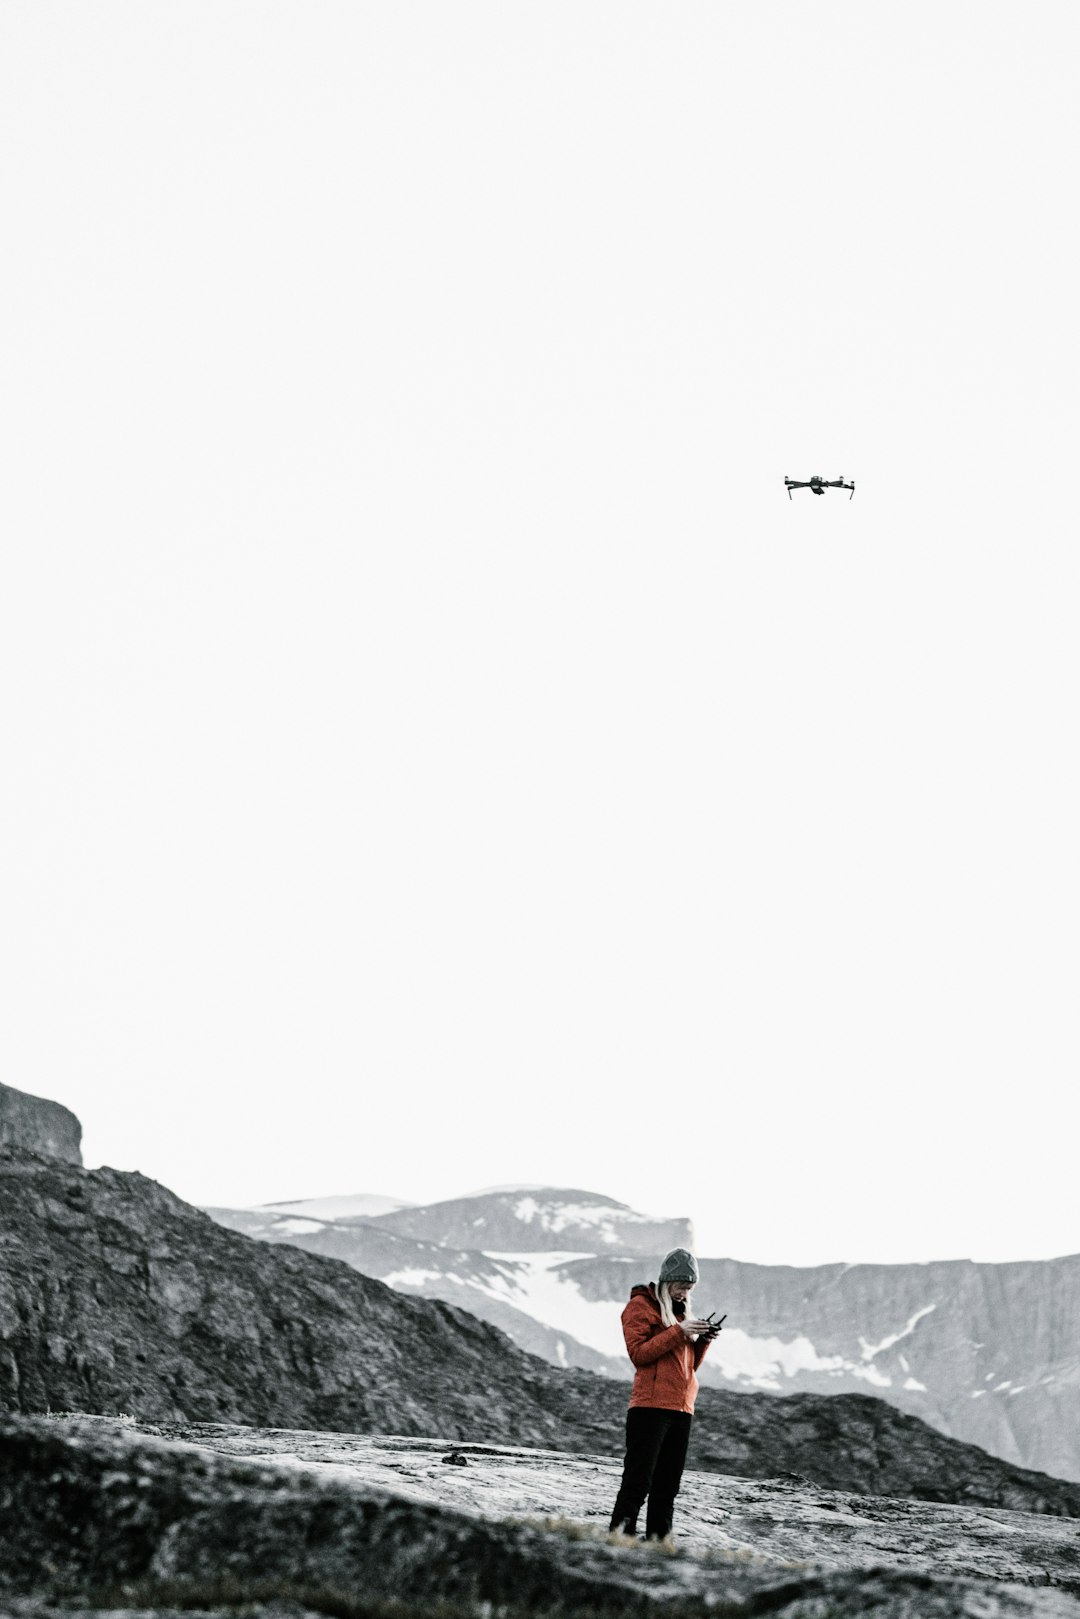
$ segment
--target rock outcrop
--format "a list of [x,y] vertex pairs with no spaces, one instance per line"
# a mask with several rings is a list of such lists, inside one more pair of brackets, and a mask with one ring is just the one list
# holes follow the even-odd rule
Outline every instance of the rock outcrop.
[[0,1147],[8,1145],[59,1158],[81,1166],[81,1124],[74,1114],[58,1103],[26,1093],[4,1084],[0,1084]]
[[405,1599],[408,1615],[449,1603],[463,1619],[496,1609],[508,1615],[670,1616],[707,1607],[727,1619],[772,1613],[792,1619],[853,1619],[872,1611],[878,1619],[1080,1619],[1080,1542],[1070,1521],[833,1494],[790,1481],[744,1482],[688,1472],[679,1504],[680,1545],[675,1554],[588,1530],[606,1517],[619,1469],[605,1459],[515,1448],[463,1446],[464,1466],[448,1468],[431,1442],[209,1427],[184,1430],[182,1439],[136,1431],[131,1423],[0,1418],[0,1522],[18,1521],[19,1534],[0,1536],[0,1588],[13,1611],[31,1614],[51,1602],[148,1612],[274,1603],[274,1611],[362,1614],[379,1598]]
[[[516,1348],[500,1331],[449,1305],[411,1299],[333,1259],[253,1241],[225,1229],[151,1180],[105,1168],[92,1172],[7,1148],[0,1155],[0,1408],[27,1413],[60,1409],[129,1414],[154,1422],[213,1421],[279,1427],[521,1443],[557,1450],[621,1454],[626,1386],[580,1370],[560,1371]],[[694,1429],[696,1466],[749,1477],[792,1472],[829,1487],[1080,1516],[1080,1487],[1007,1465],[869,1397],[785,1399],[702,1389]]]

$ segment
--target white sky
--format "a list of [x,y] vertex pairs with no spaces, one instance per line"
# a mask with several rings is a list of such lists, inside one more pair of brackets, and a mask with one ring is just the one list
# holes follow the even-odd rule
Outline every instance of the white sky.
[[[234,1203],[363,1190],[423,1200],[514,1180],[595,1188],[650,1212],[693,1215],[701,1253],[777,1262],[1039,1257],[1080,1249],[1076,1188],[1080,771],[1076,449],[1080,360],[1075,219],[1080,11],[1073,3],[639,3],[5,0],[0,15],[0,523],[1,1079],[65,1102],[83,1117],[87,1161],[143,1170],[194,1201]],[[782,479],[854,476],[856,495],[785,496]]]

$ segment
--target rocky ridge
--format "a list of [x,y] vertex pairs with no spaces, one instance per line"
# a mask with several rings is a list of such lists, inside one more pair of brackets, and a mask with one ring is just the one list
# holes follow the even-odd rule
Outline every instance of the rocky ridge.
[[[451,1306],[409,1298],[335,1260],[248,1239],[221,1227],[150,1179],[107,1169],[89,1171],[8,1148],[0,1153],[0,1409],[29,1413],[50,1409],[132,1414],[155,1423],[203,1421],[498,1443],[506,1440],[567,1452],[621,1453],[626,1387],[583,1371],[560,1371],[514,1347],[498,1330]],[[788,1400],[702,1389],[695,1419],[695,1452],[699,1467],[749,1477],[794,1472],[825,1486],[1064,1515],[1080,1515],[1080,1487],[1014,1467],[944,1436],[872,1398],[803,1396]]]

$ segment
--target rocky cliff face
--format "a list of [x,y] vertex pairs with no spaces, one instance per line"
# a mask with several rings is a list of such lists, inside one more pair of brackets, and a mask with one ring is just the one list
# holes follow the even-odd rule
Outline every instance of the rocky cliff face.
[[81,1125],[75,1115],[59,1104],[0,1084],[0,1146],[9,1145],[60,1158],[74,1164],[81,1164]]
[[[0,1156],[0,1408],[21,1412],[65,1409],[132,1414],[153,1422],[218,1421],[280,1427],[522,1443],[562,1450],[620,1454],[627,1398],[625,1385],[580,1370],[561,1371],[518,1350],[502,1333],[452,1306],[411,1299],[335,1260],[253,1241],[226,1230],[149,1179],[106,1169],[93,1172],[8,1149]],[[944,1437],[872,1398],[788,1400],[703,1389],[694,1423],[698,1466],[753,1477],[792,1471],[827,1486],[1062,1514],[1080,1514],[1080,1488],[1018,1469]]]

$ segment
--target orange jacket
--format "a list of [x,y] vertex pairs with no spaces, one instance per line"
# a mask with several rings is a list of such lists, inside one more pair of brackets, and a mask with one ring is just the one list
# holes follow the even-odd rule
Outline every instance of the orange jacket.
[[695,1373],[708,1348],[708,1340],[689,1341],[678,1325],[666,1329],[663,1325],[654,1284],[635,1285],[621,1318],[628,1354],[636,1369],[630,1401],[631,1408],[644,1406],[693,1413],[699,1383]]

